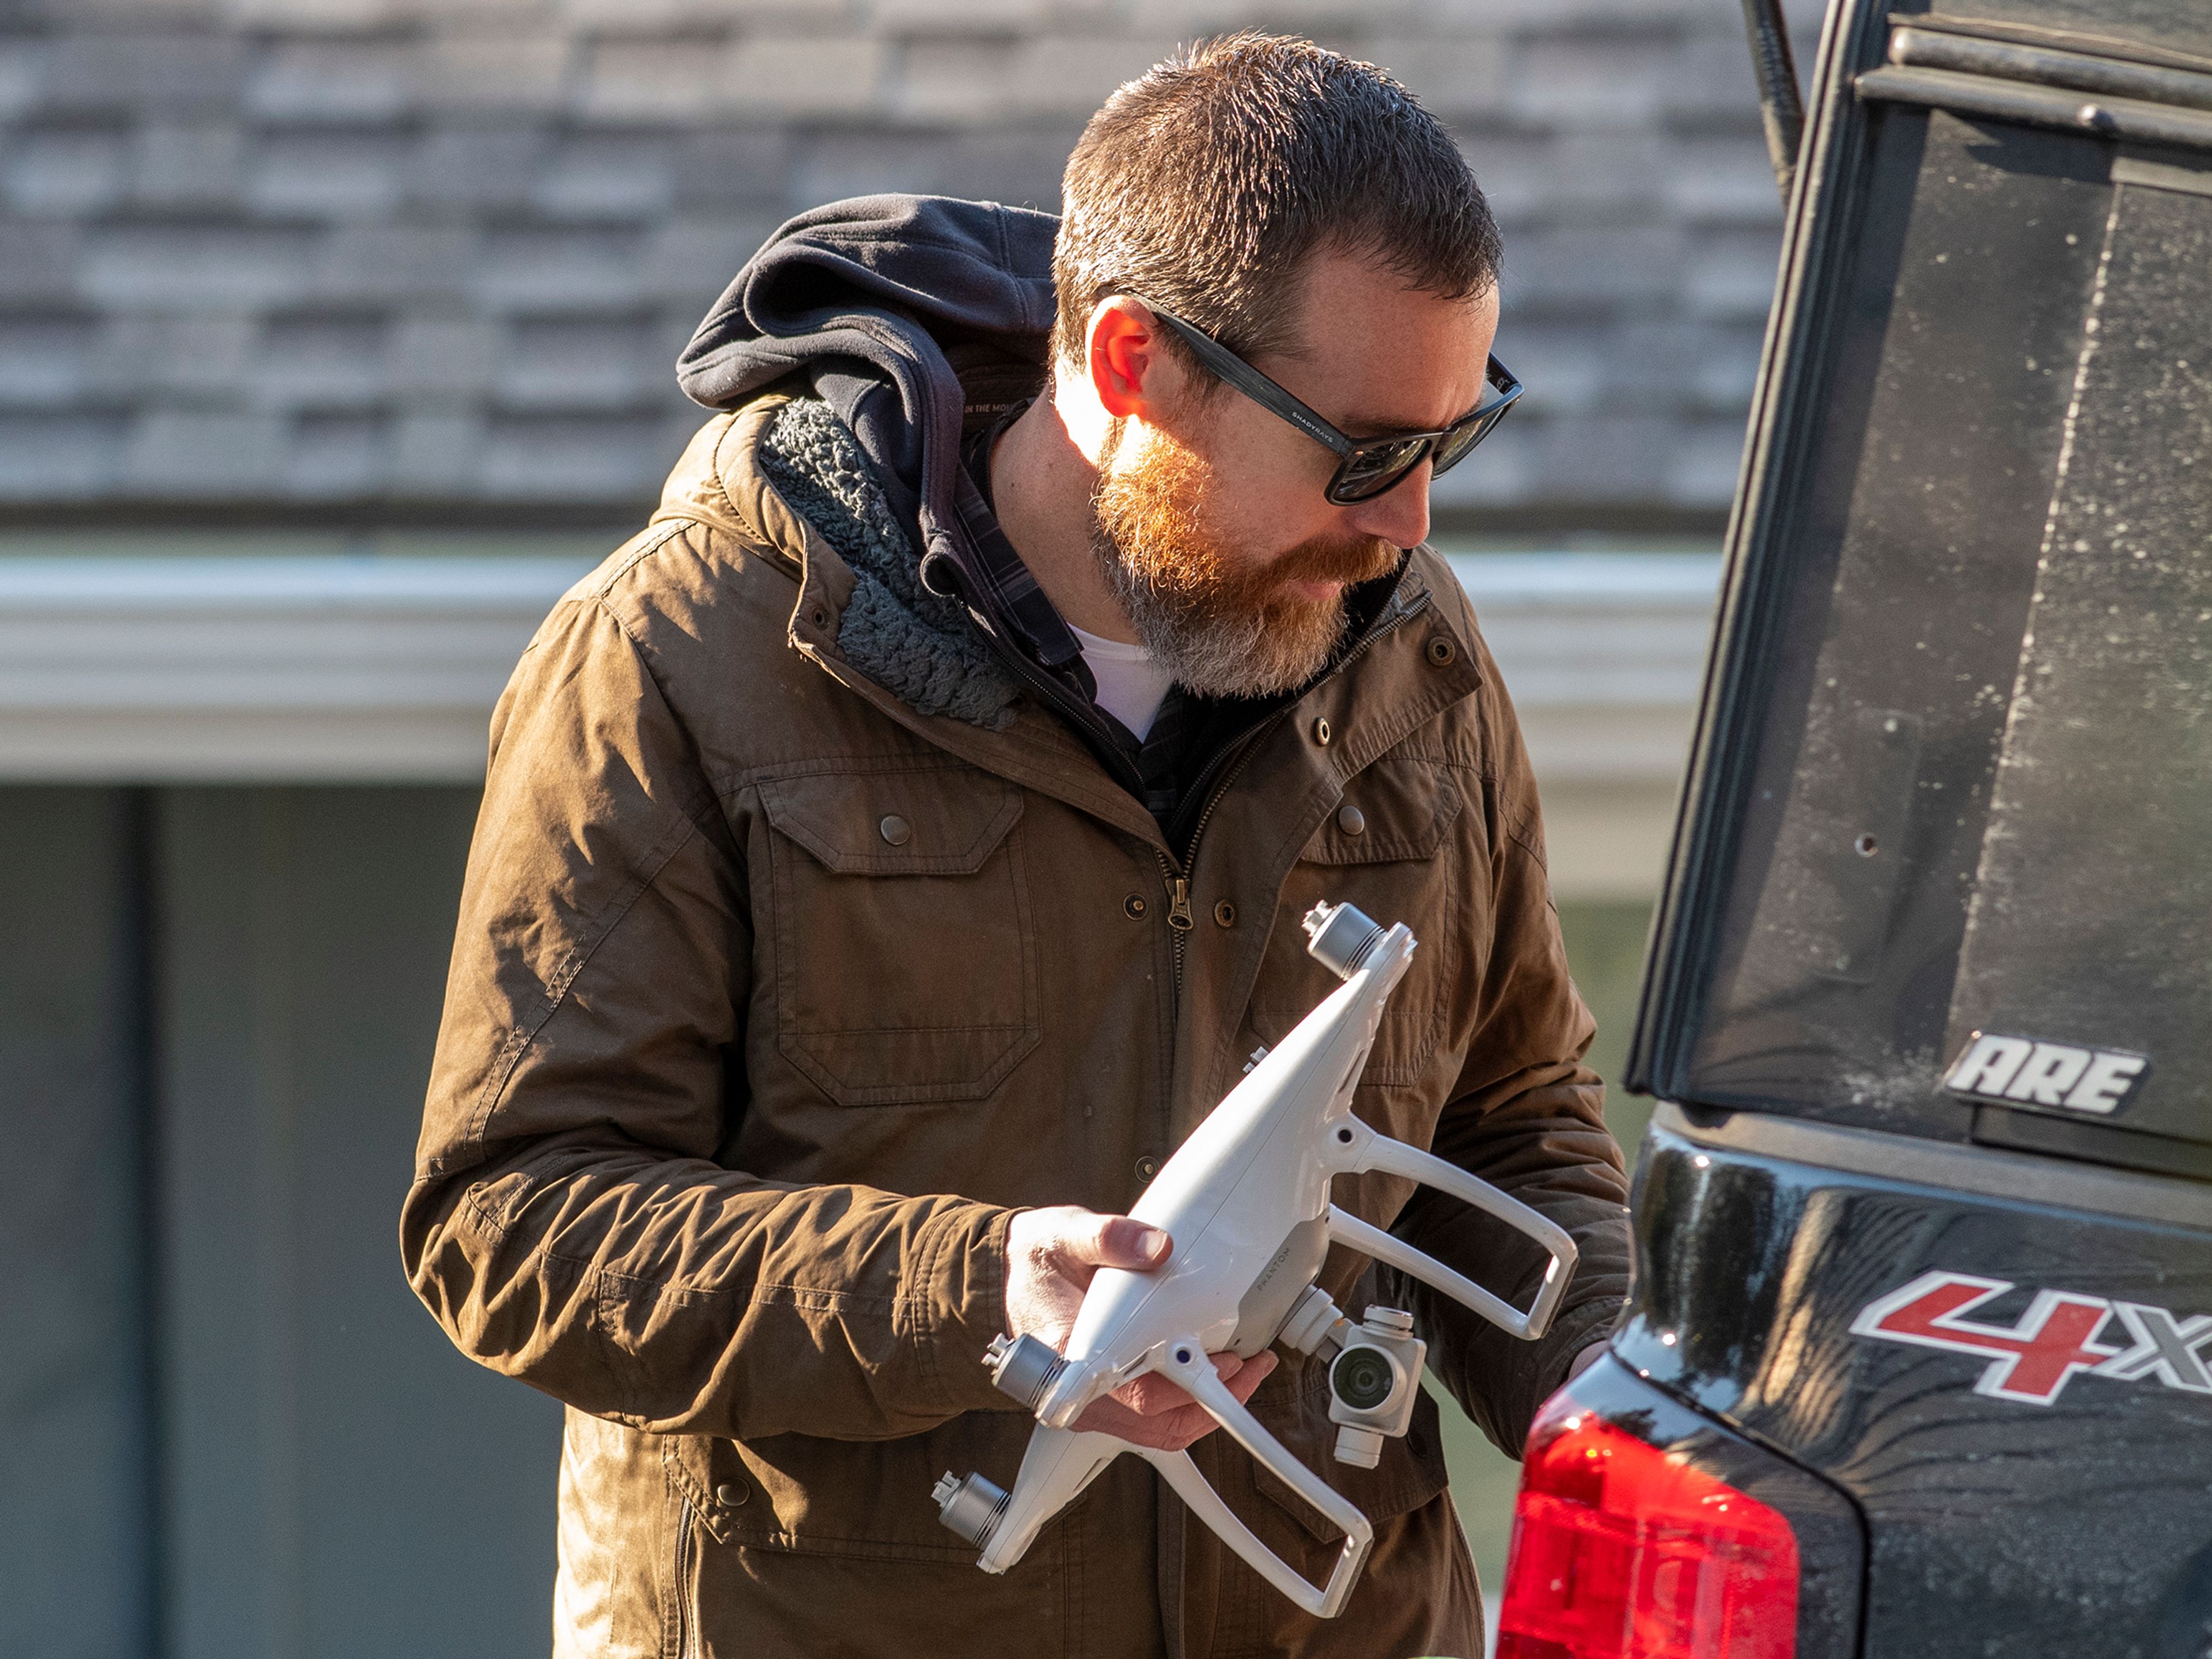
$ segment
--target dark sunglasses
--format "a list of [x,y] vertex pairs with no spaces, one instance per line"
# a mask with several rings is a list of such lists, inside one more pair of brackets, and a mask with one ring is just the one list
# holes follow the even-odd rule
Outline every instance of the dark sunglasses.
[[1398,484],[1426,459],[1432,462],[1432,476],[1446,472],[1486,437],[1523,392],[1522,385],[1493,354],[1488,358],[1485,377],[1494,397],[1444,428],[1363,440],[1348,437],[1284,388],[1198,328],[1150,301],[1140,301],[1189,347],[1209,372],[1338,455],[1340,461],[1324,493],[1331,502],[1349,505],[1375,498]]

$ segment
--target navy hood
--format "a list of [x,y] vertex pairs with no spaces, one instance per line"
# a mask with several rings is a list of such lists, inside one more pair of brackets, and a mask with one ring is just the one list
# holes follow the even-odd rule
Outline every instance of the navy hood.
[[897,517],[918,531],[921,555],[945,554],[964,571],[972,568],[954,505],[963,421],[974,402],[988,415],[1042,384],[1055,307],[1050,259],[1058,218],[1036,210],[939,197],[882,194],[831,204],[788,220],[742,269],[710,311],[678,362],[678,381],[687,396],[709,409],[733,410],[771,383],[803,372],[858,440],[894,500]]

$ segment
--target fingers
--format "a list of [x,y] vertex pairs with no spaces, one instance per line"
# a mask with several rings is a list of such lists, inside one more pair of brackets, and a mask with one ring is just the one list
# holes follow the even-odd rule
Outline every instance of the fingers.
[[1217,1425],[1202,1407],[1193,1403],[1154,1415],[1140,1415],[1109,1395],[1095,1401],[1079,1416],[1073,1426],[1078,1430],[1107,1433],[1139,1446],[1170,1451],[1183,1450]]
[[[1150,1416],[1140,1414],[1109,1395],[1091,1402],[1070,1426],[1078,1431],[1106,1433],[1139,1446],[1164,1449],[1180,1449],[1187,1442],[1178,1443],[1176,1437],[1176,1413],[1169,1412]],[[1196,1407],[1185,1407],[1184,1411],[1199,1410]]]
[[[1196,1404],[1184,1388],[1158,1373],[1148,1373],[1115,1390],[1112,1396],[1140,1415],[1158,1415]],[[1229,1384],[1231,1394],[1244,1402],[1278,1364],[1278,1356],[1271,1351],[1265,1351],[1248,1361],[1225,1351],[1209,1355],[1218,1374]]]
[[[1109,1433],[1142,1446],[1172,1451],[1182,1450],[1219,1426],[1212,1415],[1181,1387],[1156,1374],[1149,1374],[1095,1401],[1076,1421],[1075,1428]],[[1273,1352],[1265,1352],[1248,1361],[1224,1352],[1209,1356],[1237,1399],[1244,1402],[1276,1367],[1279,1358]]]
[[1145,1271],[1159,1266],[1171,1254],[1172,1243],[1169,1235],[1162,1230],[1126,1216],[1075,1210],[1061,1232],[1060,1249],[1070,1261],[1091,1267],[1108,1267],[1133,1271]]
[[1013,1334],[1035,1334],[1057,1349],[1063,1346],[1085,1293],[1099,1267],[1114,1267],[1139,1272],[1159,1266],[1172,1251],[1167,1233],[1127,1216],[1103,1214],[1072,1205],[1017,1212],[1009,1224],[1006,1254],[1007,1330]]
[[1278,1355],[1272,1351],[1264,1351],[1247,1362],[1234,1375],[1224,1374],[1231,1391],[1240,1402],[1249,1402],[1252,1395],[1279,1363]]
[[[1158,1373],[1147,1373],[1113,1391],[1111,1396],[1140,1416],[1158,1416],[1194,1405],[1193,1398],[1181,1385]],[[1213,1360],[1217,1373],[1225,1378],[1235,1376],[1245,1363],[1233,1353],[1224,1352],[1208,1356]]]
[[[1181,1451],[1220,1426],[1210,1413],[1194,1401],[1168,1414],[1163,1449]],[[1222,1372],[1232,1395],[1241,1402],[1249,1402],[1253,1393],[1277,1366],[1278,1358],[1273,1352],[1264,1352],[1231,1371]],[[1234,1357],[1218,1353],[1213,1357],[1217,1362]]]
[[1018,1212],[1009,1227],[1008,1256],[1046,1264],[1072,1282],[1086,1286],[1095,1269],[1103,1266],[1141,1272],[1161,1265],[1172,1251],[1171,1239],[1164,1231],[1127,1216],[1101,1213],[1074,1206],[1060,1206]]

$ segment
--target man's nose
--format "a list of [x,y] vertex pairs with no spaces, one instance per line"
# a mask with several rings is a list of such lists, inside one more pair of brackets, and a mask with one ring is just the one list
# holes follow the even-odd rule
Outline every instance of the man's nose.
[[1425,459],[1407,477],[1381,495],[1347,508],[1346,519],[1351,528],[1401,548],[1410,548],[1426,539],[1430,526],[1429,493],[1431,477],[1431,464]]

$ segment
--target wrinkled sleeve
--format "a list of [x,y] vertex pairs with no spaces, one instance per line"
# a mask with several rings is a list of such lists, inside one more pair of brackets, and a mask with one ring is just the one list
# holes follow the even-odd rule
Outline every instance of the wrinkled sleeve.
[[860,1186],[777,1184],[716,1163],[744,1109],[743,1026],[753,940],[742,860],[686,733],[618,618],[588,592],[564,599],[525,655],[495,714],[489,776],[470,856],[413,1184],[402,1210],[401,1249],[412,1287],[465,1354],[586,1412],[648,1430],[748,1438],[787,1432],[858,1439],[910,1435],[966,1410],[1006,1406],[975,1360],[1002,1321],[1005,1211],[951,1196],[902,1196]]
[[[1624,1159],[1603,1119],[1603,1082],[1582,1063],[1596,1027],[1571,980],[1543,860],[1541,824],[1532,775],[1513,714],[1492,665],[1480,697],[1486,750],[1494,761],[1487,792],[1492,927],[1467,1060],[1436,1129],[1431,1150],[1540,1212],[1573,1235],[1580,1255],[1571,1287],[1548,1334],[1524,1342],[1404,1275],[1387,1274],[1387,1285],[1433,1334],[1429,1365],[1493,1443],[1517,1459],[1537,1407],[1564,1382],[1574,1356],[1612,1329],[1628,1294],[1630,1253]],[[1540,1286],[1547,1256],[1531,1239],[1434,1189],[1420,1188],[1391,1227],[1399,1237],[1525,1309]]]

